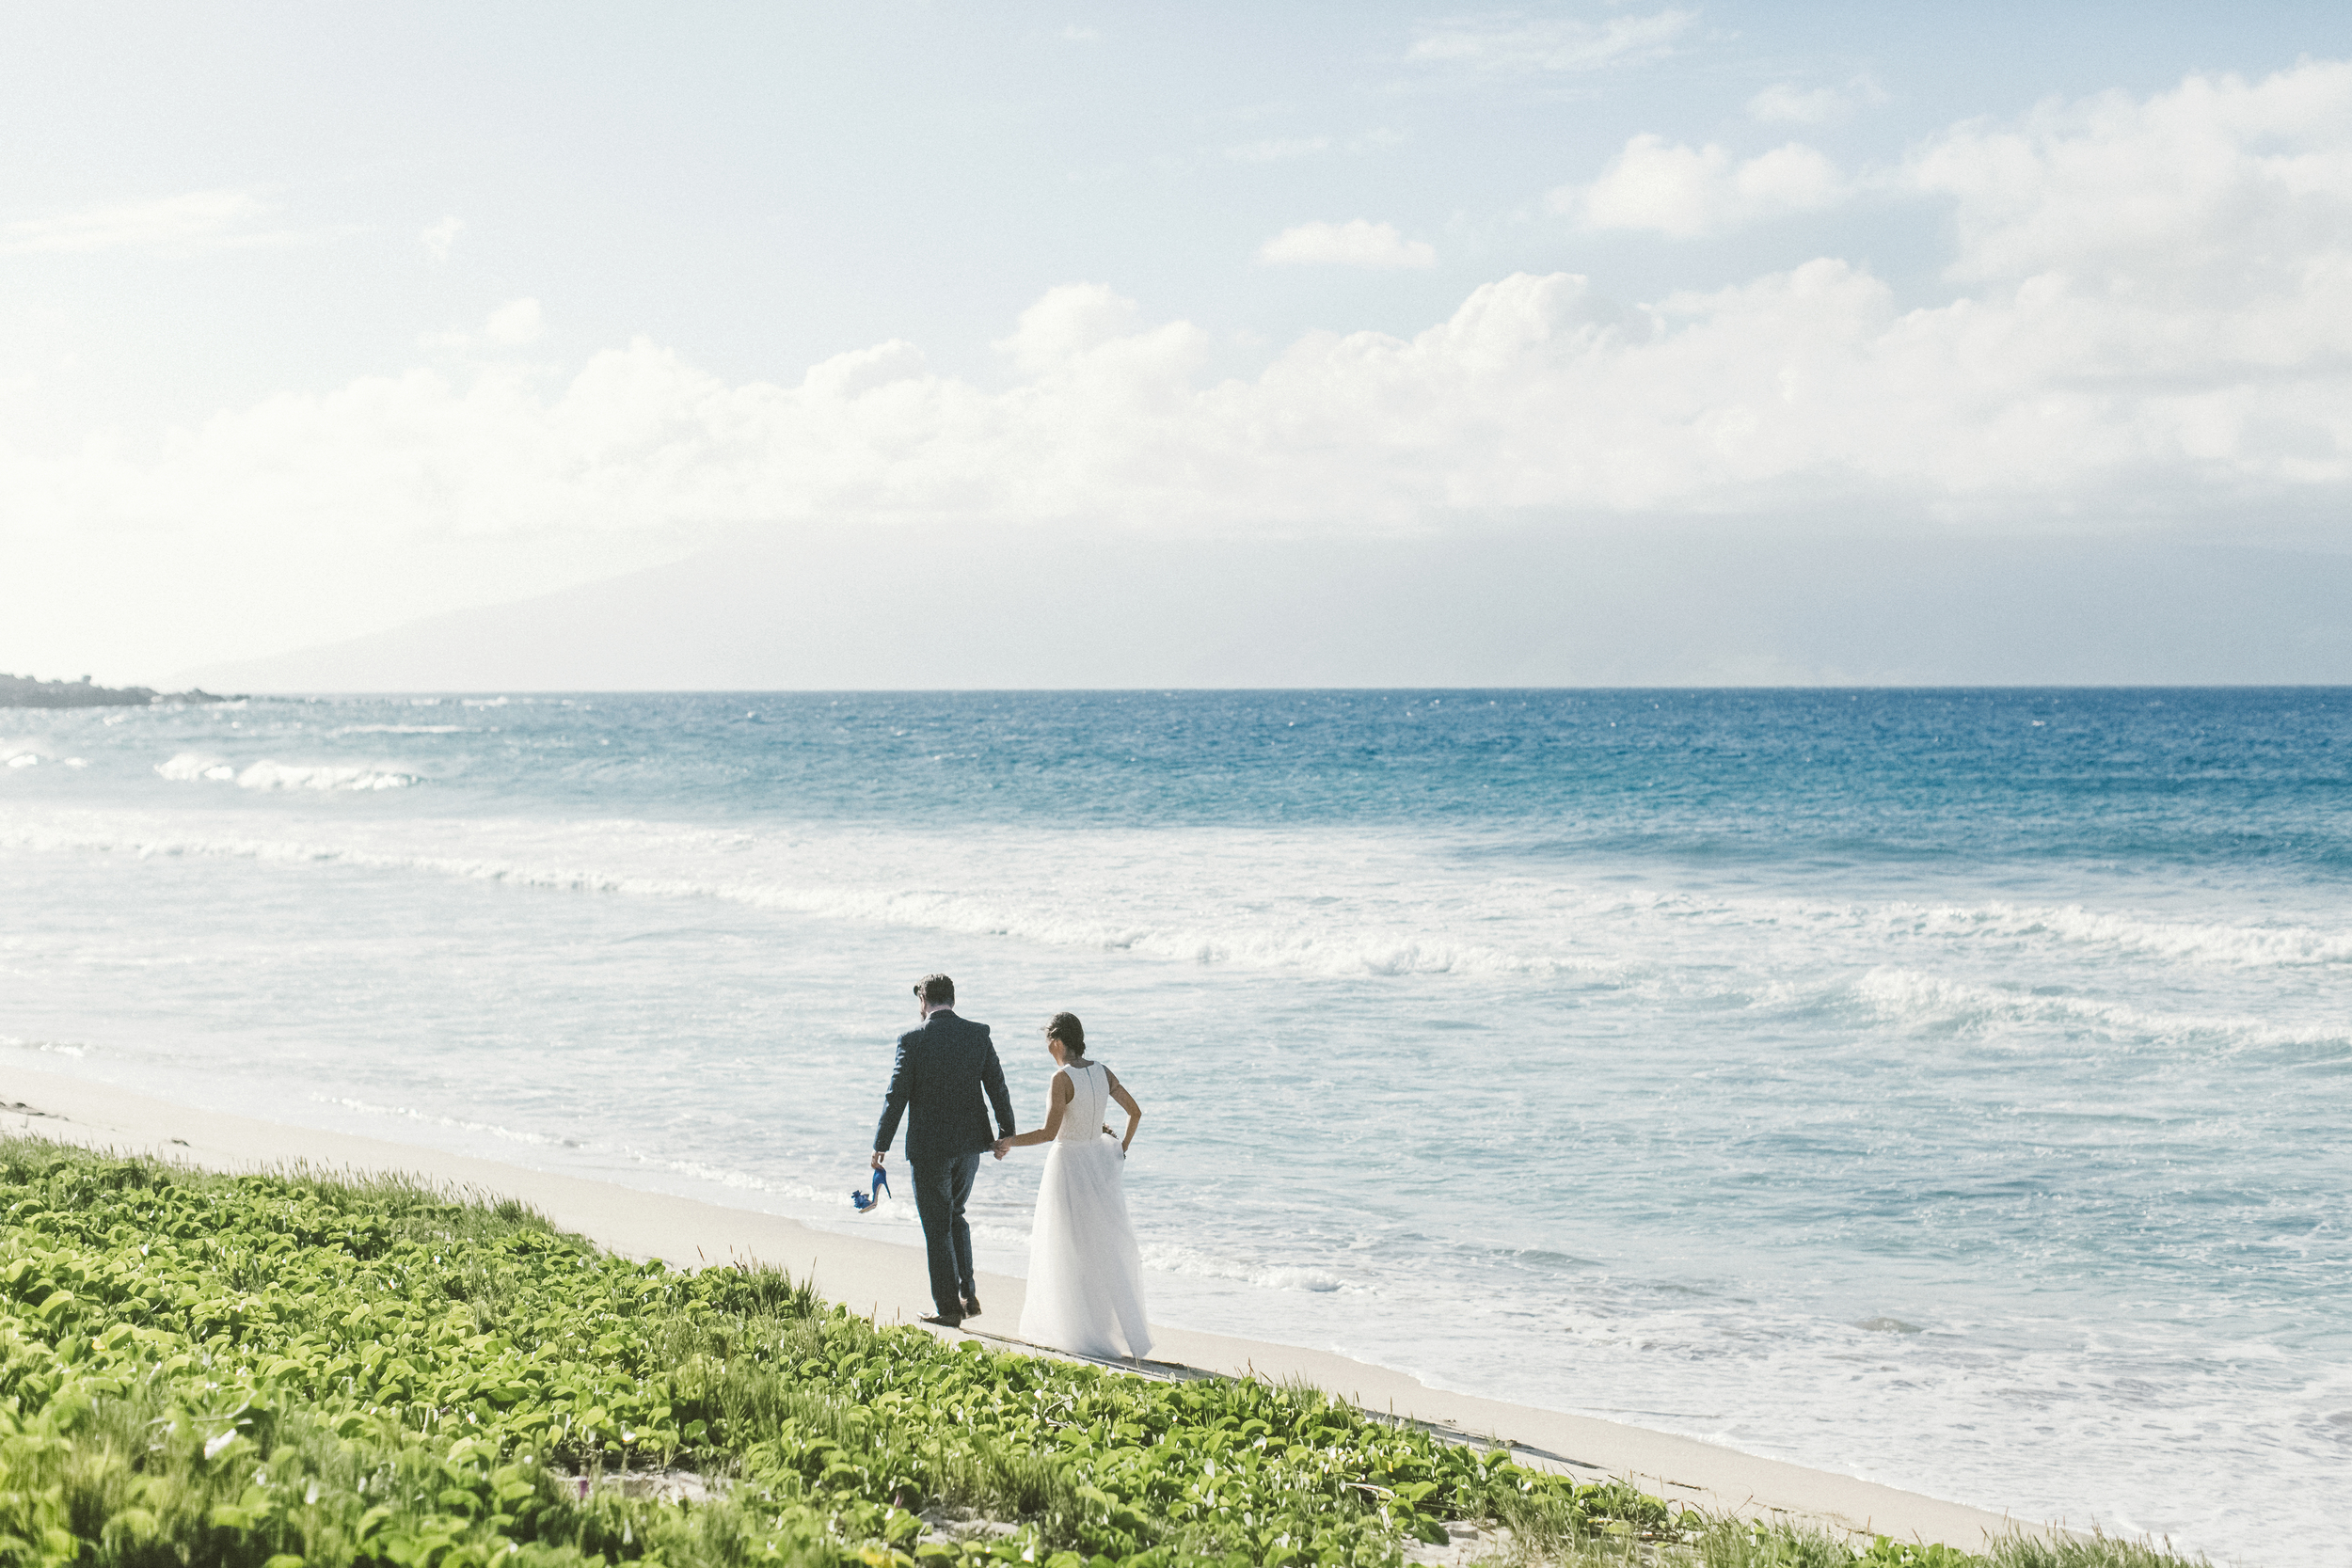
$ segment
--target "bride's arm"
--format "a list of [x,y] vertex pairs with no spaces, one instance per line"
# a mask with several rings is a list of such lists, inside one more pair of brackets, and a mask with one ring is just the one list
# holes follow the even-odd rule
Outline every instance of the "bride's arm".
[[1142,1113],[1138,1103],[1106,1067],[1109,1095],[1129,1116],[1127,1130],[1121,1141],[1122,1153],[1131,1146],[1142,1118]]
[[1009,1140],[1009,1147],[1025,1147],[1052,1141],[1057,1134],[1066,1111],[1073,1099],[1073,1086],[1067,1076],[1057,1075],[1051,1090],[1048,1117],[1045,1125],[1041,1129],[1017,1135]]

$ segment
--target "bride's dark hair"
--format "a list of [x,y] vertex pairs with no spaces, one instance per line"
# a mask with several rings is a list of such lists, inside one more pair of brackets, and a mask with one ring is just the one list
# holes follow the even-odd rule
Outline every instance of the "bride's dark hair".
[[1060,1041],[1068,1051],[1081,1057],[1086,1055],[1085,1037],[1083,1024],[1076,1015],[1064,1011],[1053,1016],[1044,1031],[1049,1038]]

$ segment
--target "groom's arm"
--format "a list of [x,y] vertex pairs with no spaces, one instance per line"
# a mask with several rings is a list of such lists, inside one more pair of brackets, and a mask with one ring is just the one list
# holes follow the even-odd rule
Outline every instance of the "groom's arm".
[[887,1154],[896,1137],[899,1122],[906,1110],[912,1091],[914,1075],[906,1044],[902,1041],[898,1048],[892,1075],[885,1096],[885,1105],[875,1133],[874,1153],[878,1157]]
[[983,1087],[994,1111],[1001,1138],[1009,1139],[1015,1135],[1016,1129],[1010,1099],[998,1057],[991,1040],[984,1043],[985,1054],[982,1075]]

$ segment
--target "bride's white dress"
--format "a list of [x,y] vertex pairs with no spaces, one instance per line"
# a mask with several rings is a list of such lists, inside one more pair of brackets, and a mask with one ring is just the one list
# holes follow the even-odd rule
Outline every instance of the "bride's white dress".
[[1122,1192],[1123,1155],[1119,1141],[1103,1131],[1110,1075],[1100,1063],[1086,1062],[1057,1069],[1070,1079],[1073,1093],[1056,1139],[1049,1146],[1032,1228],[1030,1265],[1020,1335],[1029,1341],[1082,1354],[1110,1357],[1148,1355],[1152,1346],[1146,1319],[1139,1254]]

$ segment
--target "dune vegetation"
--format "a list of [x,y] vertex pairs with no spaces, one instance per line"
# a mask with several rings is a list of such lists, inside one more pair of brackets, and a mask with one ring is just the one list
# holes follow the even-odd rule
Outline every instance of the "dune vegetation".
[[[775,1271],[725,1267],[685,1273],[611,1256],[521,1208],[378,1179],[211,1175],[18,1138],[0,1141],[0,1564],[268,1568],[609,1563],[1041,1564],[1392,1564],[1447,1543],[1514,1561],[1972,1567],[1986,1560],[1943,1546],[1869,1542],[1702,1517],[1620,1484],[1587,1485],[1360,1412],[1313,1389],[1242,1379],[1155,1380],[872,1325]],[[1997,1547],[1988,1568],[2172,1568],[2177,1560],[2140,1546],[2019,1537]]]

